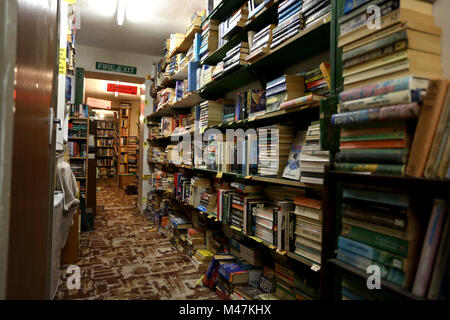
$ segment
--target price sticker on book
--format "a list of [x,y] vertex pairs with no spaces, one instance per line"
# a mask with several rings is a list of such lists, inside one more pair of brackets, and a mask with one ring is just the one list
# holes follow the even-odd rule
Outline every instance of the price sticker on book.
[[216,178],[221,179],[223,176],[223,172],[218,172],[216,176]]
[[311,270],[315,271],[315,272],[319,271],[321,267],[319,265],[315,264],[313,264],[311,268]]

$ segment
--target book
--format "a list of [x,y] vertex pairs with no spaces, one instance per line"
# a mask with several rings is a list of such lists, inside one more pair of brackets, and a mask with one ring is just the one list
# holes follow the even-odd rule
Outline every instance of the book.
[[435,199],[433,203],[433,207],[431,215],[424,240],[418,264],[416,275],[413,286],[412,291],[413,294],[419,297],[424,297],[427,293],[436,254],[441,237],[442,230],[447,213],[447,203],[441,199]]
[[296,135],[292,145],[288,160],[284,169],[282,177],[285,178],[299,181],[300,179],[301,168],[300,167],[300,152],[301,154],[303,144],[305,143],[306,131],[299,131]]
[[406,175],[417,177],[421,177],[423,175],[430,150],[441,112],[443,109],[450,81],[446,80],[432,80],[429,85],[422,109],[418,121],[411,147],[411,150],[406,171]]
[[378,121],[412,119],[417,118],[419,114],[419,105],[415,103],[410,104],[391,106],[376,108],[345,113],[332,115],[331,120],[332,125],[343,125],[357,123],[365,123],[371,121]]
[[346,149],[340,150],[335,156],[335,161],[338,162],[369,163],[388,164],[405,164],[408,156],[408,149]]

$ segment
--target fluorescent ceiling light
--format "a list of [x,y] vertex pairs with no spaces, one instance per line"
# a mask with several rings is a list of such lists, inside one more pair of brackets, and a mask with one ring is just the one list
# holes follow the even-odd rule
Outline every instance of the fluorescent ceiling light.
[[117,24],[122,27],[124,20],[127,7],[128,0],[116,0],[118,1],[117,12]]

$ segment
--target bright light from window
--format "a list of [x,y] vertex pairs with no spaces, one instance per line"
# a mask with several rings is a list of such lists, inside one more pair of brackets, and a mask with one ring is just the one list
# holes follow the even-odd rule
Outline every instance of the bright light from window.
[[122,26],[124,21],[126,10],[127,10],[127,6],[128,0],[118,0],[117,17],[117,24],[120,26]]
[[[87,2],[87,6],[88,6],[91,12],[96,12],[96,14],[101,16],[108,17],[114,17],[117,7],[117,1],[113,0],[92,0]],[[83,10],[83,7],[80,8]]]

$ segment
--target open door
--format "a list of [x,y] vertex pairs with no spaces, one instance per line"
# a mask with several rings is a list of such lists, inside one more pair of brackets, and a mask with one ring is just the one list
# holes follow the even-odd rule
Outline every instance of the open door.
[[14,117],[13,146],[11,181],[11,202],[7,280],[7,289],[6,298],[11,299],[49,299],[51,238],[54,180],[55,146],[55,127],[51,118],[52,106],[57,105],[54,92],[57,66],[57,42],[58,36],[57,16],[58,0],[17,0],[18,12],[16,75],[16,97]]

